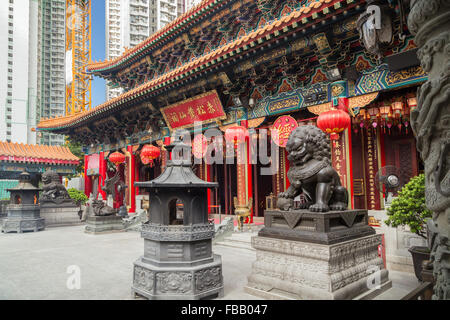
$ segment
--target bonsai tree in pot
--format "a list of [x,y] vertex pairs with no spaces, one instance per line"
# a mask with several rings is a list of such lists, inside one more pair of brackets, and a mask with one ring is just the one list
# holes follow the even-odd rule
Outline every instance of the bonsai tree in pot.
[[79,215],[81,220],[82,216],[82,212],[83,210],[82,205],[83,207],[86,203],[88,199],[88,197],[84,194],[85,193],[74,188],[71,188],[67,190],[71,199],[73,199],[80,208],[78,215]]
[[[412,178],[398,193],[398,197],[393,200],[391,206],[387,209],[388,219],[384,222],[389,226],[395,227],[402,226],[408,226],[410,231],[427,240],[426,221],[432,217],[432,212],[426,208],[425,201],[425,177],[423,173],[417,176]],[[422,281],[421,273],[423,260],[424,261],[429,259],[430,251],[428,247],[423,247],[415,246],[408,249],[412,255],[416,277]]]

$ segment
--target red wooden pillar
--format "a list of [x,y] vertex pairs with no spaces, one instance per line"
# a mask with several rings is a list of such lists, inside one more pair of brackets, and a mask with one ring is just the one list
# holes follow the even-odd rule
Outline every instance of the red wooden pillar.
[[92,181],[90,176],[88,176],[87,171],[88,171],[89,155],[85,155],[84,158],[84,192],[87,197],[89,197],[92,192]]
[[136,210],[136,197],[135,199],[136,194],[134,185],[135,179],[135,155],[133,154],[133,150],[131,145],[129,145],[128,147],[127,145],[128,165],[127,169],[128,171],[128,182],[129,202],[130,206],[129,211],[130,213],[134,213]]
[[[206,181],[211,182],[211,165],[205,163],[205,171]],[[207,198],[208,210],[208,214],[212,213],[211,212],[211,191],[209,188],[207,191]]]
[[[139,162],[135,160],[135,172],[134,176],[135,178],[135,182],[139,182],[140,180],[140,166]],[[134,186],[131,187],[134,187],[135,191],[135,195],[139,195],[139,188]]]
[[[344,130],[340,135],[339,139],[332,143],[332,165],[336,170],[340,177],[342,185],[348,190],[349,200],[349,207],[354,208],[353,184],[352,161],[351,134],[350,132],[351,128]],[[348,98],[339,98],[337,107],[347,112],[348,106]]]
[[99,170],[98,189],[98,193],[102,195],[103,199],[106,200],[106,192],[101,189],[101,188],[104,184],[105,178],[106,180],[107,163],[104,157],[104,152],[100,152],[99,157]]
[[284,157],[285,161],[284,160],[284,165],[285,173],[284,171],[285,183],[285,191],[289,188],[290,184],[290,182],[287,176],[287,174],[289,170],[290,166],[290,162],[287,159],[288,153],[284,147],[283,149],[284,153]]
[[[164,137],[164,144],[165,146],[170,145],[171,141],[171,137]],[[168,160],[171,160],[172,158],[172,156],[170,152],[167,156]]]
[[[255,198],[253,196],[253,180],[252,173],[253,173],[251,161],[250,147],[251,149],[250,142],[250,136],[247,142],[247,152],[246,156],[247,160],[247,176],[248,186],[247,184],[248,192],[248,199],[252,198],[254,200],[253,201],[250,214],[250,218],[249,223],[253,223],[254,209]],[[248,129],[248,122],[246,119],[244,126]]]
[[[114,186],[115,192],[114,203],[113,207],[116,209],[120,208],[123,204],[124,206],[124,201],[126,201],[126,196],[124,200],[122,195],[118,192],[118,188],[117,190],[118,185],[117,184]],[[116,164],[116,169],[120,176],[123,181],[126,181],[126,174],[125,170],[126,170],[126,163]],[[113,172],[109,172],[108,174],[108,178],[111,178],[114,174]]]
[[[251,165],[250,156],[250,144],[248,138],[245,143],[246,143],[244,152],[241,156],[245,162],[244,166],[238,164],[238,184],[240,179],[244,178],[243,184],[245,185],[245,191],[243,195],[246,200],[241,204],[248,203],[249,199],[253,197],[253,185]],[[250,217],[248,223],[252,223],[254,213],[253,204],[250,210]],[[248,120],[242,120],[240,125],[248,129]],[[240,147],[237,151],[239,152]]]
[[89,197],[92,191],[92,184],[91,177],[89,177],[87,173],[89,161],[89,155],[85,154],[87,155],[84,155],[84,194],[88,197]]
[[[223,166],[224,172],[224,176],[225,182],[224,186],[225,190],[224,195],[225,193],[225,214],[231,214],[231,209],[229,205],[230,202],[229,197],[229,183],[228,170],[225,160]],[[225,158],[225,155],[224,156]]]

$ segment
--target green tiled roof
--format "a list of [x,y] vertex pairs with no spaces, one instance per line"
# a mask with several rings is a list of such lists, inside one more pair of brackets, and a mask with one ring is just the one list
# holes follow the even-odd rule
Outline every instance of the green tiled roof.
[[10,197],[10,193],[6,190],[13,188],[17,186],[19,182],[18,180],[0,180],[0,200],[7,199],[11,198]]

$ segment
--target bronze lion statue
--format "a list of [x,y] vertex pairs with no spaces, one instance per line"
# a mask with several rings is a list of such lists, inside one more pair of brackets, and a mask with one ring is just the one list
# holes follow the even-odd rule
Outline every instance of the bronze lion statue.
[[43,183],[41,196],[40,197],[40,202],[53,202],[59,204],[63,202],[70,202],[72,201],[68,192],[62,184],[61,184],[59,175],[55,172],[51,171],[46,171],[42,176],[42,183]]
[[330,141],[324,132],[315,126],[307,125],[296,128],[290,135],[286,147],[290,163],[290,167],[287,176],[290,182],[290,185],[286,192],[279,193],[277,204],[278,208],[282,210],[288,210],[293,208],[294,198],[301,194],[303,194],[306,201],[300,205],[300,209],[308,209],[314,212],[326,212],[330,210],[346,210],[348,203],[348,192],[341,184],[340,178],[338,174],[331,164],[331,152]]

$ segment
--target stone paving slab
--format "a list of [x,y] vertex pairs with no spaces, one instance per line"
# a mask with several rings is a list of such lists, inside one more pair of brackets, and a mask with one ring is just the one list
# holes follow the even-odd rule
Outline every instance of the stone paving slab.
[[[133,263],[143,252],[143,242],[138,232],[128,232],[96,235],[84,234],[84,226],[50,228],[38,233],[10,234],[0,234],[0,299],[55,299],[72,300],[85,299],[89,300],[96,299],[102,300],[107,299],[131,299],[131,290]],[[224,281],[225,286],[223,299],[248,300],[257,300],[258,298],[245,293],[243,289],[247,282],[247,277],[251,271],[251,266],[256,257],[253,251],[222,246],[213,246],[213,252],[222,256]],[[418,283],[413,275],[396,272],[391,272],[394,291],[385,293],[385,299],[399,299],[416,287]],[[71,274],[67,273],[67,268],[72,265],[79,266],[81,273],[81,289],[68,289],[66,283]]]

